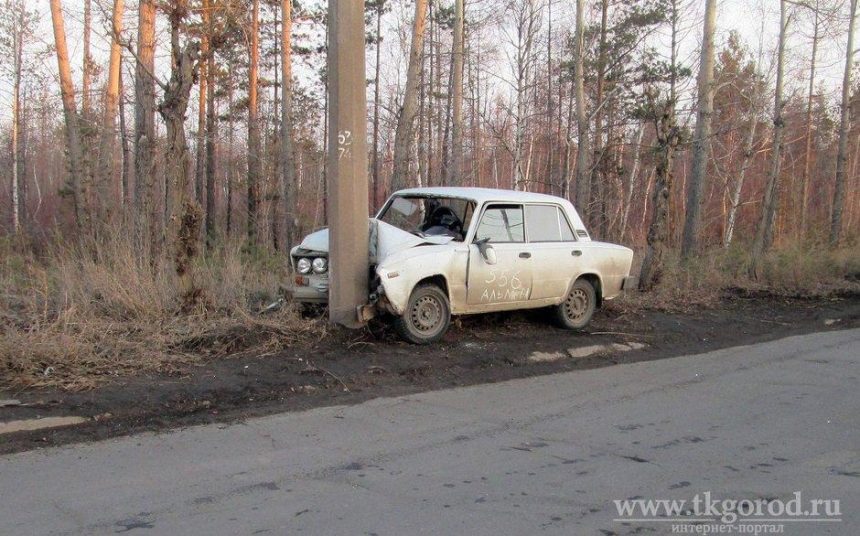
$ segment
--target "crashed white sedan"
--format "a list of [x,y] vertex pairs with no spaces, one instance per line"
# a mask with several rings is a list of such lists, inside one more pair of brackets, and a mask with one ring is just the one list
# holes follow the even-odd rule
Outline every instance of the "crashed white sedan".
[[[445,187],[408,189],[394,193],[370,224],[370,273],[368,290],[369,306],[364,310],[391,314],[398,333],[411,343],[426,344],[440,339],[448,329],[451,316],[507,310],[552,307],[559,325],[569,329],[582,329],[588,324],[597,306],[634,284],[629,275],[634,252],[626,247],[591,240],[576,210],[568,200],[548,195],[494,189]],[[296,302],[326,303],[328,291],[328,231],[324,229],[307,236],[290,254],[296,278],[292,293]]]

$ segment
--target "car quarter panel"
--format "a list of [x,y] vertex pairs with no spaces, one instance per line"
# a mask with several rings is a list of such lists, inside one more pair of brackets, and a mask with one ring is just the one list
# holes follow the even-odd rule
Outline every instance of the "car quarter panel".
[[599,278],[601,286],[602,299],[612,299],[621,293],[624,280],[629,274],[633,258],[633,250],[622,246],[603,242],[589,241],[577,243],[577,248],[582,250],[580,270],[577,278],[586,274],[594,274]]

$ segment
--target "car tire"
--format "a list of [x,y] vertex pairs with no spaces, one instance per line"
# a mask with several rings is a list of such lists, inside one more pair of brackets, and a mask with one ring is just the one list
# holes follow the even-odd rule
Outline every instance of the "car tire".
[[562,328],[574,330],[580,330],[586,327],[590,322],[596,309],[597,297],[595,288],[591,282],[585,279],[578,279],[574,284],[563,302],[554,308],[555,315],[557,322]]
[[423,284],[417,286],[412,292],[403,315],[396,318],[393,323],[396,331],[406,341],[414,344],[425,345],[438,341],[445,335],[450,324],[451,317],[449,300],[445,292],[437,286],[432,284]]

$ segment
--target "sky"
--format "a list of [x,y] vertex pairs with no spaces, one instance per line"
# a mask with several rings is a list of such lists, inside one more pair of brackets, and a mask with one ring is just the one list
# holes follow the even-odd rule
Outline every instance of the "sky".
[[[731,31],[737,31],[754,54],[761,45],[767,63],[777,42],[780,3],[776,0],[718,0],[717,43],[724,43]],[[842,19],[831,25],[835,28],[821,43],[817,65],[818,87],[834,96],[841,86],[845,47],[847,40],[847,8],[842,6]],[[806,11],[795,9],[787,46],[786,78],[788,82],[787,96],[793,91],[805,91],[810,51],[810,17]],[[384,85],[391,86],[402,84],[404,73],[404,51],[409,42],[396,30],[411,22],[412,6],[401,8],[398,1],[395,9],[386,17],[384,25],[383,68]],[[680,58],[696,71],[704,0],[682,0],[684,12],[682,19],[682,37]],[[66,28],[75,79],[79,90],[82,44],[83,0],[63,0]],[[33,43],[29,47],[32,52],[44,50],[53,45],[53,38],[48,0],[26,0],[28,7],[40,14],[39,27]],[[554,4],[554,28],[570,27],[573,22],[573,2],[566,0],[552,0]],[[4,68],[0,86],[0,121],[8,121],[10,114],[12,80]],[[106,60],[109,44],[101,28],[93,31],[93,56],[100,64]],[[467,0],[467,18],[495,9],[500,0]],[[56,62],[54,56],[46,56],[44,71],[49,74],[48,84],[56,89]],[[127,0],[125,27],[133,29],[136,24],[135,0]],[[497,53],[498,70],[499,77],[504,79],[506,66],[503,47]],[[166,61],[160,61],[159,69],[165,78],[168,66]],[[295,70],[299,76],[311,76],[310,72],[299,67]],[[374,54],[369,54],[368,69],[370,78]],[[96,24],[101,24],[102,15],[96,10],[94,17]],[[695,82],[693,78],[688,83],[688,94],[692,93]],[[107,4],[106,0],[95,0],[94,4]],[[7,63],[10,58],[0,58],[0,63]],[[836,2],[840,0],[821,0],[822,3]],[[166,55],[166,46],[159,53]]]

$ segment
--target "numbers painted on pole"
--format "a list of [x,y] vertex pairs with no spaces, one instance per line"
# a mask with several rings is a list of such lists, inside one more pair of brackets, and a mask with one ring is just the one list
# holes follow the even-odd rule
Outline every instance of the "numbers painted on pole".
[[353,141],[352,136],[352,132],[348,130],[343,130],[338,133],[338,159],[340,160],[351,157],[351,153]]

